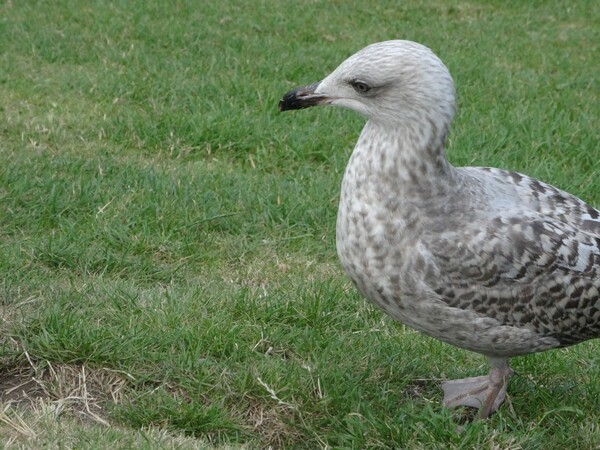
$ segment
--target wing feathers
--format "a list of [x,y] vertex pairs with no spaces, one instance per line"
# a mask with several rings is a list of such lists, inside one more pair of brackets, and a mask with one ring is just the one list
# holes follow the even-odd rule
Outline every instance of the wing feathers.
[[480,315],[496,319],[503,325],[526,327],[546,336],[557,338],[563,346],[600,336],[600,213],[582,201],[553,187],[519,174],[513,174],[496,169],[481,169],[489,178],[489,171],[501,185],[497,189],[507,191],[506,183],[522,200],[506,211],[501,209],[486,217],[476,216],[463,228],[422,236],[438,275],[427,281],[443,302],[457,308],[476,311]]

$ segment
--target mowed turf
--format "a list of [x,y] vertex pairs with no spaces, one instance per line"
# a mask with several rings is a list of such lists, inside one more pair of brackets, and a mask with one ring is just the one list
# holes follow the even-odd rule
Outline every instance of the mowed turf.
[[458,434],[462,413],[442,408],[441,380],[483,374],[488,370],[482,357],[438,342],[394,322],[363,300],[343,274],[335,255],[335,219],[341,176],[364,119],[350,112],[325,108],[279,114],[277,100],[291,87],[320,80],[348,56],[368,44],[387,39],[406,38],[430,46],[448,66],[458,87],[459,109],[449,140],[449,158],[457,165],[498,166],[526,173],[570,191],[600,208],[600,3],[596,1],[503,2],[499,1],[205,2],[183,1],[12,1],[0,5],[0,344],[0,441],[5,447],[148,448],[455,448],[592,449],[600,447],[600,342],[591,341],[575,347],[515,359],[508,401],[488,422],[467,423]]

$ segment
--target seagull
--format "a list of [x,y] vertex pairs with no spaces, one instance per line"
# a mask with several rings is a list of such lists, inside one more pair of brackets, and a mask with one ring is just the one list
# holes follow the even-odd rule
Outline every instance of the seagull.
[[278,106],[282,112],[326,104],[351,109],[365,116],[367,120],[348,163],[342,182],[336,229],[336,245],[340,263],[361,294],[394,319],[439,340],[486,356],[490,365],[489,375],[449,381],[443,384],[445,407],[479,407],[477,418],[484,419],[497,410],[506,397],[507,381],[513,372],[509,366],[509,358],[569,346],[600,336],[600,212],[571,194],[520,173],[486,167],[455,167],[446,160],[445,142],[455,111],[455,85],[447,68],[429,48],[411,41],[394,40],[372,44],[347,59],[322,81],[295,89],[284,95]]

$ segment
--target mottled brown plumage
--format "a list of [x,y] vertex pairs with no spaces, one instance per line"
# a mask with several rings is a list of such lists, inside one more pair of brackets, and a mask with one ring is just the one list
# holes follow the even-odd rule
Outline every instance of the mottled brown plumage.
[[456,168],[448,163],[443,147],[455,110],[455,94],[452,78],[443,63],[426,47],[409,41],[391,41],[370,45],[348,59],[323,81],[289,92],[279,104],[282,110],[325,104],[348,107],[369,118],[352,154],[343,179],[337,226],[337,248],[341,263],[362,294],[395,319],[443,341],[487,356],[493,368],[489,376],[448,382],[444,386],[446,405],[481,406],[480,417],[487,417],[505,398],[509,357],[571,345],[600,336],[600,213],[582,200],[542,182],[517,173],[497,169],[472,167]]

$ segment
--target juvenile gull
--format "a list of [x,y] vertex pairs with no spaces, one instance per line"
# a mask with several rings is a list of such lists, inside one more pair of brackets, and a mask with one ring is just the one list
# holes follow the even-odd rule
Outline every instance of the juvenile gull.
[[494,168],[454,167],[446,159],[444,145],[455,110],[454,83],[445,65],[428,48],[413,42],[397,40],[370,45],[346,60],[321,82],[289,91],[278,104],[281,111],[320,105],[342,106],[357,111],[368,118],[352,154],[343,178],[336,230],[337,252],[343,267],[362,294],[395,319],[444,342],[485,355],[491,365],[490,375],[451,381],[443,385],[445,405],[480,407],[478,417],[485,418],[495,411],[505,398],[507,381],[512,372],[508,364],[510,357],[567,346],[600,336],[600,212],[574,196],[525,175]]

